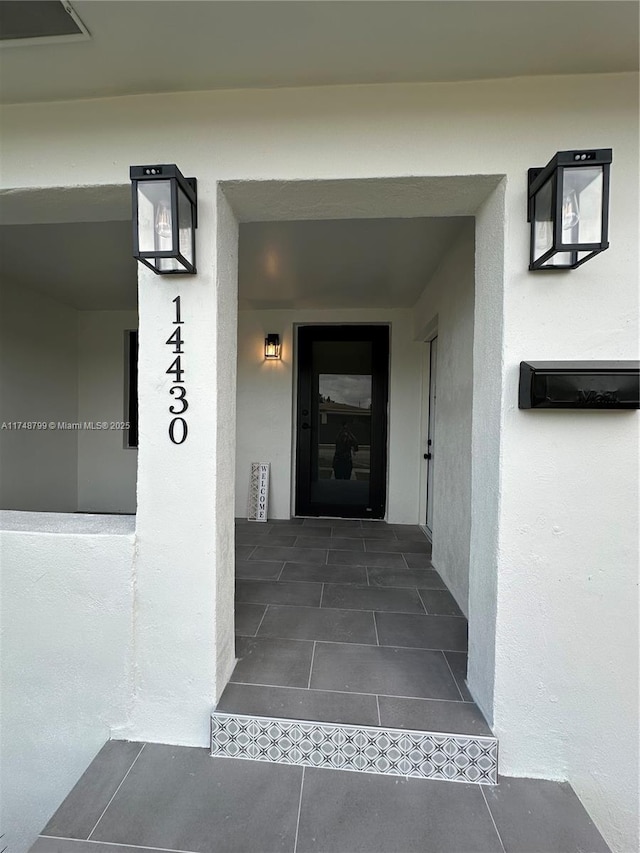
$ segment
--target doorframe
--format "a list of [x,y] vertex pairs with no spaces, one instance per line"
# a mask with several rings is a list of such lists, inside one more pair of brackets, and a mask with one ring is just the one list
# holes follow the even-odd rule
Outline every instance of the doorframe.
[[[298,421],[300,416],[298,403],[299,397],[300,372],[299,367],[300,354],[299,337],[300,329],[306,327],[323,328],[360,327],[364,329],[387,329],[386,346],[386,371],[380,385],[384,395],[384,422],[379,430],[378,442],[380,447],[382,471],[379,480],[379,487],[381,511],[381,519],[385,519],[388,509],[389,443],[389,410],[391,343],[391,322],[353,322],[346,320],[342,322],[301,322],[294,324],[293,330],[294,344],[294,367],[292,374],[294,384],[293,393],[292,433],[293,437],[291,476],[292,480],[291,503],[291,517],[297,517],[298,493],[300,483],[299,470],[299,436]],[[372,356],[375,362],[377,353],[374,345]],[[365,516],[328,516],[317,517],[367,517]],[[374,383],[372,378],[372,393]]]
[[431,363],[431,354],[430,347],[432,340],[438,336],[438,316],[437,314],[423,331],[420,337],[424,345],[422,363],[422,372],[420,393],[421,397],[420,465],[418,512],[419,525],[429,540],[433,543],[433,531],[428,528],[426,524],[427,496],[427,480],[428,466],[424,464],[423,454],[428,452],[427,445],[429,430]]

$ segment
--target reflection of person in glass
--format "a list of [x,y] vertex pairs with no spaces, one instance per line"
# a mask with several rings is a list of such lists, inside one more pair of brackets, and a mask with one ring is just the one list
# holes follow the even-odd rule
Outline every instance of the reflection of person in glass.
[[333,468],[335,479],[350,480],[353,465],[352,452],[358,452],[358,446],[357,441],[350,429],[347,421],[343,421],[342,426],[336,437],[335,444],[335,452],[333,458]]

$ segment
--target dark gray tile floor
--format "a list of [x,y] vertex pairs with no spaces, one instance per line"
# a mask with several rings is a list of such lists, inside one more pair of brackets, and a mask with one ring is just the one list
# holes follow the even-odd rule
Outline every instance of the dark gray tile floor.
[[607,853],[609,849],[568,784],[535,780],[502,778],[496,787],[410,779],[211,757],[205,749],[112,741],[106,744],[45,828],[30,853],[167,853],[377,853]]
[[467,624],[465,618],[430,561],[431,546],[419,527],[353,520],[308,519],[263,523],[237,521],[236,603],[237,665],[217,708],[221,711],[327,722],[363,724],[477,735],[492,734],[466,687]]

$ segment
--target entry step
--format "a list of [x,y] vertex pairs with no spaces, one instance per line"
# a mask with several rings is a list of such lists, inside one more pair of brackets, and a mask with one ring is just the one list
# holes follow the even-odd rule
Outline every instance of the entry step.
[[221,712],[217,710],[211,716],[211,755],[216,756],[284,764],[436,780],[493,785],[497,783],[498,743],[496,737],[451,733],[420,731],[384,727],[318,722]]

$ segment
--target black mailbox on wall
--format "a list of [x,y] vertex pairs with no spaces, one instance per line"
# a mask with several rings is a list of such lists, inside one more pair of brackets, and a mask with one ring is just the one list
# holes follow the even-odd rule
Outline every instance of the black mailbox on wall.
[[559,408],[582,409],[640,409],[640,361],[524,362],[520,363],[519,408],[524,409],[538,408],[555,409]]

